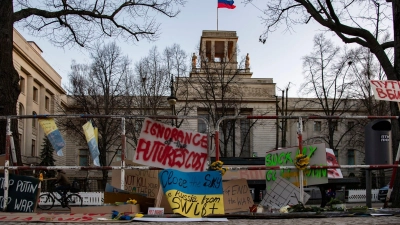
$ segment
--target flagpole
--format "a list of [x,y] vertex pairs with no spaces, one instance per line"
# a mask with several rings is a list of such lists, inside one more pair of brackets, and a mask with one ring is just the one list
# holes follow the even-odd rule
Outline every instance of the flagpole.
[[217,32],[218,30],[218,6],[217,8]]

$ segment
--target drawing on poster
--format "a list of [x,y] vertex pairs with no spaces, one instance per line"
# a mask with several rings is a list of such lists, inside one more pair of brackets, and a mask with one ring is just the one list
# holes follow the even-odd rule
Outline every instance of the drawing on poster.
[[[263,200],[262,200],[260,204],[264,206],[268,206],[272,208],[273,209],[279,209],[284,206],[291,205],[295,205],[299,203],[299,194],[300,196],[299,188],[294,185],[289,181],[280,177],[277,177],[275,181],[272,185],[271,189],[267,190],[266,194]],[[305,192],[303,196],[304,202],[305,204],[311,196],[306,193]]]

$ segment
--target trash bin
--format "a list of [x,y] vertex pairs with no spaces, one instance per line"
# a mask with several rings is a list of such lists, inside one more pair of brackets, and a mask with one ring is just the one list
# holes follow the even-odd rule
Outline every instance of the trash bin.
[[379,120],[374,120],[367,124],[365,128],[365,163],[368,165],[392,164],[392,153],[391,128],[391,124],[389,119],[377,119]]

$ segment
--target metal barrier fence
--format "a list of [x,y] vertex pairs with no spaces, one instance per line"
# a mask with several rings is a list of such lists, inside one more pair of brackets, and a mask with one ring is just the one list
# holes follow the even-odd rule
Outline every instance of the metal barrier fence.
[[[125,147],[126,143],[125,130],[125,119],[128,118],[148,118],[146,117],[164,119],[199,119],[204,121],[207,125],[207,133],[210,129],[208,121],[202,117],[178,116],[132,116],[110,115],[97,116],[95,115],[30,115],[18,116],[14,115],[12,116],[0,116],[0,119],[7,119],[6,140],[6,152],[5,165],[0,167],[0,169],[4,169],[4,199],[8,199],[8,190],[9,174],[8,170],[54,170],[58,169],[69,170],[121,170],[121,189],[124,189],[125,181],[125,169],[151,170],[159,170],[161,169],[147,166],[125,166]],[[121,166],[102,166],[98,167],[92,166],[26,166],[10,166],[9,163],[10,139],[12,134],[10,130],[11,119],[36,118],[54,118],[52,117],[73,118],[79,118],[83,119],[94,118],[110,118],[121,119],[122,128],[121,137],[122,141],[121,158]],[[216,158],[219,161],[219,126],[222,121],[228,119],[298,119],[300,124],[302,124],[302,119],[399,119],[399,116],[227,116],[219,119],[217,123],[214,131]],[[305,169],[352,168],[366,168],[370,169],[395,168],[399,167],[398,163],[393,165],[349,165],[327,166],[309,166]],[[270,170],[293,169],[297,168],[294,166],[237,166],[233,167],[227,167],[228,169],[237,170]],[[300,154],[302,151],[302,126],[298,126],[298,135]],[[299,170],[299,183],[303,185],[303,179],[304,177],[303,170]],[[303,199],[304,187],[300,184],[300,202],[304,202]],[[7,201],[3,201],[3,208],[6,209]],[[208,136],[208,143],[210,143],[209,134]],[[207,149],[210,150],[210,144]]]

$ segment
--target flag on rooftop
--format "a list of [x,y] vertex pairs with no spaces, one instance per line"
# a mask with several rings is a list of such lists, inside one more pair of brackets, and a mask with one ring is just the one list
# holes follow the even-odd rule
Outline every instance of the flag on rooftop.
[[224,8],[233,9],[237,6],[234,5],[234,1],[232,0],[218,0],[218,7],[216,8]]

